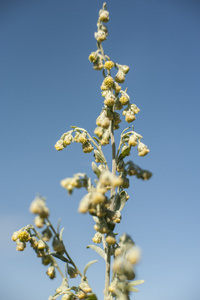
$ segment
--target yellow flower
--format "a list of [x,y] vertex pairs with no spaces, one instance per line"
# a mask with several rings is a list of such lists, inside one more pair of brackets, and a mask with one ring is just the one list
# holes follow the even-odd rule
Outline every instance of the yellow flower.
[[114,62],[110,61],[106,61],[104,65],[104,68],[109,70],[113,68],[114,66]]
[[108,76],[104,79],[103,84],[104,85],[108,88],[111,88],[113,86],[114,80],[111,76]]
[[20,241],[21,242],[27,242],[31,239],[30,234],[26,231],[20,231],[22,232],[18,233],[18,238]]
[[61,140],[57,141],[57,143],[55,145],[55,149],[59,151],[63,150],[64,149],[63,140]]

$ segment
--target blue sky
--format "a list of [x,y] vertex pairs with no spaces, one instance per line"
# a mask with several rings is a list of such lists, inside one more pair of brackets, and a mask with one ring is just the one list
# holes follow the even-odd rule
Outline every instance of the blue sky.
[[[89,260],[98,259],[100,260],[88,272],[89,281],[102,300],[104,266],[97,255],[86,248],[94,234],[92,218],[88,215],[77,214],[77,206],[85,191],[76,191],[70,198],[60,184],[60,180],[79,172],[85,172],[92,177],[91,167],[92,154],[84,154],[76,143],[61,153],[55,150],[54,145],[61,135],[73,125],[84,127],[92,134],[95,127],[95,121],[103,105],[100,89],[102,78],[101,72],[94,71],[87,56],[96,49],[94,35],[98,13],[103,1],[60,0],[26,1],[1,1],[0,8],[0,84],[1,177],[1,209],[0,213],[1,255],[1,284],[0,295],[2,299],[48,299],[60,282],[59,274],[55,281],[50,281],[45,274],[46,269],[28,246],[24,253],[15,252],[15,245],[10,239],[12,232],[32,222],[34,217],[29,213],[29,205],[38,192],[46,197],[54,225],[61,216],[67,248],[81,270]],[[127,88],[132,101],[141,109],[133,126],[144,138],[144,143],[150,147],[150,153],[145,157],[138,157],[136,151],[131,155],[134,162],[154,173],[152,179],[145,183],[131,177],[130,198],[123,212],[122,223],[117,227],[118,233],[128,232],[141,248],[143,255],[141,263],[137,266],[137,278],[147,281],[140,288],[140,292],[133,295],[131,299],[144,300],[198,300],[200,296],[199,290],[200,246],[199,231],[200,227],[199,180],[199,147],[200,45],[200,3],[196,0],[135,0],[113,1],[107,0],[110,15],[108,40],[104,44],[105,52],[117,63],[130,65],[130,71],[123,86]],[[125,128],[126,124],[122,122],[121,129]]]

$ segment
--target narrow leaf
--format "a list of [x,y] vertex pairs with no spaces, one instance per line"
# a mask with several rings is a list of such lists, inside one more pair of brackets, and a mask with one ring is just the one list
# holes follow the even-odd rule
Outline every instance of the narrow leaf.
[[64,229],[64,227],[63,227],[60,232],[59,237],[59,238],[62,242],[63,238],[62,240],[62,236]]
[[145,280],[136,280],[131,282],[130,283],[129,281],[128,286],[133,286],[131,287],[139,285],[145,282],[143,281]]
[[100,171],[97,166],[93,161],[92,163],[92,169],[95,174],[99,177],[100,175]]
[[85,277],[87,269],[93,264],[96,262],[97,262],[97,260],[93,260],[93,261],[88,262],[85,267],[83,273],[84,278]]
[[105,261],[106,257],[105,253],[102,248],[99,247],[95,245],[88,245],[87,248],[90,248],[97,252],[102,258],[104,258]]
[[134,292],[139,292],[139,290],[137,288],[131,287],[130,286],[129,291]]
[[115,207],[115,211],[118,211],[116,210],[121,211],[123,209],[127,200],[126,199],[126,195],[125,191],[121,191],[120,194],[117,195]]

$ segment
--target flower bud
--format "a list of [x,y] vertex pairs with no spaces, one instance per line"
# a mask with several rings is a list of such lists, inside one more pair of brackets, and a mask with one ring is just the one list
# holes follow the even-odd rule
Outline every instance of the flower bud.
[[88,153],[92,152],[94,148],[93,148],[92,144],[88,141],[86,143],[82,144],[82,149],[84,153]]
[[71,134],[67,134],[64,139],[63,141],[63,145],[65,146],[70,145],[73,140],[73,136]]
[[31,239],[30,234],[26,231],[25,230],[18,233],[18,238],[20,242],[27,242]]
[[42,228],[44,226],[45,222],[45,220],[39,216],[36,216],[34,220],[35,226],[39,228]]
[[129,146],[133,146],[133,147],[137,145],[138,140],[136,135],[132,134],[134,135],[132,135],[129,137],[129,141],[128,142]]
[[19,251],[23,251],[26,247],[26,243],[24,242],[22,242],[18,240],[16,242],[16,250]]
[[115,77],[115,81],[118,83],[124,83],[125,79],[125,75],[123,71],[119,69]]
[[59,151],[63,150],[65,146],[64,145],[64,141],[62,140],[58,140],[55,145],[55,149]]
[[98,32],[95,32],[94,37],[95,35],[95,39],[98,40],[96,41],[100,43],[106,40],[107,37],[105,32],[102,30],[98,30]]
[[31,237],[30,241],[31,247],[36,248],[38,245],[38,241],[36,237],[34,236],[32,237]]
[[102,137],[103,133],[103,128],[98,126],[98,127],[95,128],[94,132],[100,139]]
[[47,242],[51,239],[52,235],[52,234],[51,230],[47,227],[46,229],[42,231],[43,237],[42,235],[42,240],[46,242]]
[[129,123],[135,120],[136,118],[134,113],[132,112],[127,112],[126,114],[125,121]]
[[100,10],[99,15],[99,20],[105,23],[109,21],[109,12],[106,10]]
[[110,61],[106,61],[104,65],[104,68],[109,70],[113,68],[115,64],[113,63],[115,62]]
[[115,235],[111,232],[107,234],[106,239],[105,239],[107,244],[110,245],[115,245],[116,242]]
[[140,156],[144,156],[149,153],[150,150],[148,149],[146,145],[141,142],[139,142],[138,147],[138,155]]
[[125,65],[121,65],[120,68],[126,75],[129,71],[129,66]]
[[18,239],[18,233],[20,232],[16,231],[15,231],[12,236],[11,238],[14,242],[15,241]]
[[88,139],[87,138],[87,134],[84,132],[83,132],[79,135],[78,139],[78,143],[79,142],[83,144],[85,144],[86,143]]
[[104,66],[103,63],[102,59],[99,59],[98,57],[97,62],[96,60],[93,64],[93,69],[95,70],[99,70],[103,69]]
[[54,266],[50,266],[47,271],[46,274],[52,279],[54,279],[56,275],[55,272],[55,267]]
[[91,293],[92,291],[92,290],[87,281],[83,280],[82,280],[79,286],[79,287],[83,292],[87,294],[87,293]]
[[37,247],[39,251],[40,250],[44,250],[46,247],[46,245],[44,241],[43,240],[39,240],[38,243]]
[[47,265],[51,263],[52,261],[51,256],[50,255],[46,255],[42,257],[42,264],[46,266]]
[[121,91],[121,97],[119,98],[119,102],[120,101],[122,105],[126,105],[130,100],[130,98],[127,93],[126,93],[123,91]]
[[96,52],[92,52],[89,56],[89,58],[88,58],[90,62],[94,63],[94,61],[95,63],[98,57],[98,53]]
[[109,75],[104,79],[103,84],[104,85],[108,88],[111,88],[112,87],[114,83],[114,79]]
[[77,270],[75,268],[68,266],[67,269],[68,274],[70,277],[71,278],[76,278],[78,274]]
[[89,193],[85,195],[80,202],[79,205],[78,211],[81,213],[87,213],[88,210],[91,204],[91,193],[90,195]]
[[92,239],[94,243],[101,243],[102,239],[102,234],[101,234],[98,232],[97,231]]
[[56,237],[53,238],[52,246],[55,252],[61,252],[65,249],[64,248],[63,242]]
[[81,299],[85,299],[87,295],[82,291],[81,290],[76,293],[76,297],[81,300]]
[[110,122],[108,118],[106,117],[104,118],[103,119],[101,123],[101,127],[105,129],[108,129],[110,125]]
[[141,251],[139,247],[135,246],[134,246],[130,248],[126,254],[126,260],[128,260],[131,264],[135,264],[140,260],[141,256]]
[[92,203],[95,204],[104,203],[106,199],[106,198],[103,194],[98,192],[94,192],[92,196]]

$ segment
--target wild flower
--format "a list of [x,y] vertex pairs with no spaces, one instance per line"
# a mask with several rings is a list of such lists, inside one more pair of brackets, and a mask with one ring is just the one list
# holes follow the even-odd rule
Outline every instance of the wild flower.
[[[123,90],[120,84],[124,83],[126,75],[129,71],[129,67],[115,62],[105,54],[102,45],[108,35],[107,27],[103,23],[109,22],[109,14],[105,2],[99,14],[95,36],[97,43],[97,50],[91,52],[89,59],[95,70],[102,70],[103,80],[100,88],[104,97],[102,110],[96,120],[96,127],[94,131],[96,137],[92,137],[86,129],[74,126],[62,135],[55,145],[56,150],[61,151],[68,147],[71,143],[75,142],[82,145],[82,152],[87,153],[93,152],[95,161],[92,162],[92,169],[96,177],[94,181],[84,173],[77,173],[62,180],[61,185],[71,195],[75,189],[83,188],[87,191],[80,201],[78,211],[84,214],[88,213],[93,218],[95,234],[92,239],[94,244],[86,246],[97,252],[105,261],[106,268],[104,294],[104,300],[130,300],[130,292],[137,292],[136,286],[144,282],[144,280],[135,280],[135,265],[139,262],[141,255],[140,249],[128,234],[124,234],[118,238],[115,226],[120,223],[123,216],[122,211],[129,197],[125,189],[129,189],[130,183],[129,176],[133,175],[144,180],[148,180],[152,176],[151,172],[142,169],[131,160],[126,161],[127,157],[131,155],[136,145],[139,156],[146,156],[149,152],[148,146],[141,142],[142,136],[134,130],[134,126],[124,129],[121,133],[118,147],[116,149],[115,132],[120,129],[121,115],[125,115],[125,121],[130,123],[136,120],[135,116],[140,110],[135,104],[131,104],[127,89]],[[30,209],[31,213],[35,214],[35,226],[28,225],[13,233],[12,239],[16,244],[16,250],[21,251],[25,250],[27,243],[31,246],[46,268],[46,274],[53,280],[59,272],[63,281],[56,290],[55,294],[48,299],[53,300],[61,296],[62,300],[72,300],[79,299],[94,300],[98,299],[93,291],[86,276],[87,269],[96,261],[88,261],[82,273],[78,268],[68,252],[62,237],[63,229],[59,230],[59,223],[56,230],[49,218],[50,212],[46,204],[46,199],[38,195],[31,204]],[[101,146],[110,145],[112,156],[111,169]],[[70,286],[68,278],[75,278],[80,276],[80,282],[78,286]],[[65,274],[58,266],[57,259],[65,263]],[[36,228],[43,228],[41,233]],[[101,248],[95,244],[102,244]],[[120,115],[116,110],[122,111]]]

